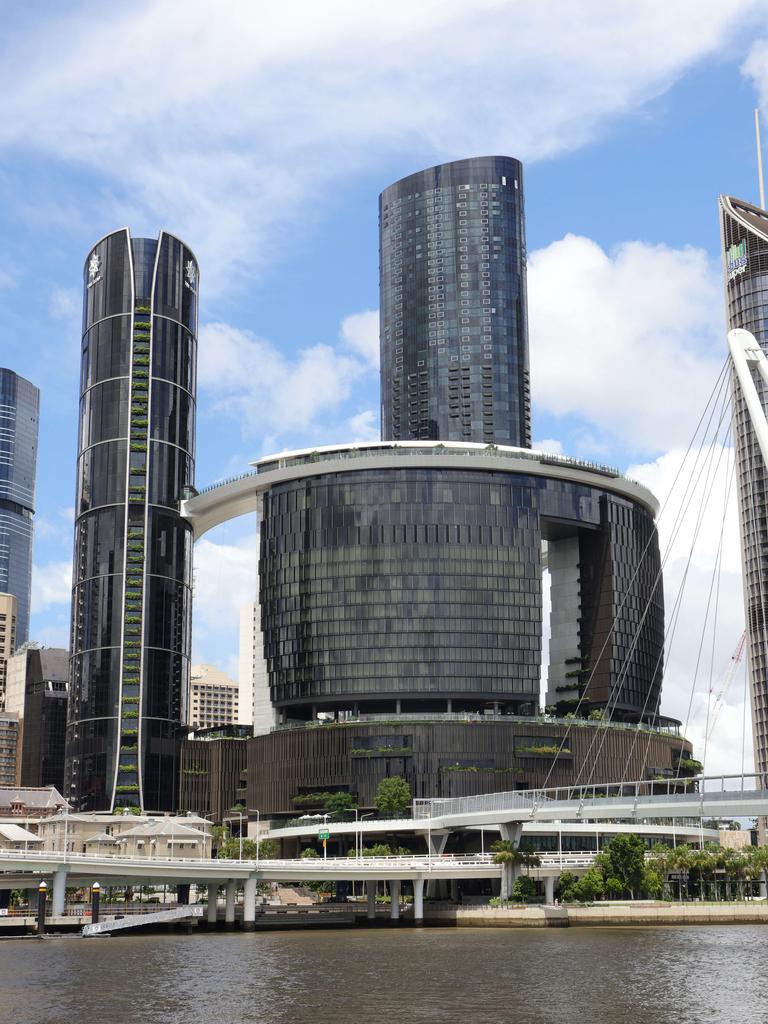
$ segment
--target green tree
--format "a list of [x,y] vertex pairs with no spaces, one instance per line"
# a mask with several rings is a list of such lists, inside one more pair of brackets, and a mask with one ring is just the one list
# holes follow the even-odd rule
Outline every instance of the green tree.
[[357,807],[357,803],[352,794],[345,792],[337,792],[329,794],[325,802],[326,809],[333,814],[345,812]]
[[536,884],[533,879],[526,875],[516,879],[512,887],[511,895],[511,899],[516,902],[525,903],[531,903],[537,901],[537,893]]
[[314,848],[308,847],[302,851],[301,855],[301,859],[312,859],[320,857],[318,853]]
[[380,813],[393,816],[401,815],[407,809],[411,802],[411,790],[407,781],[400,776],[393,776],[383,779],[379,784],[374,803],[376,808]]
[[615,879],[620,883],[622,893],[627,892],[633,900],[636,894],[642,891],[645,872],[645,860],[646,844],[641,838],[633,834],[619,834],[612,839],[603,852],[597,855],[595,863],[602,873],[604,880]]
[[573,888],[573,895],[576,900],[580,902],[593,902],[601,897],[604,893],[604,881],[601,871],[595,867],[590,867],[578,880],[576,884]]

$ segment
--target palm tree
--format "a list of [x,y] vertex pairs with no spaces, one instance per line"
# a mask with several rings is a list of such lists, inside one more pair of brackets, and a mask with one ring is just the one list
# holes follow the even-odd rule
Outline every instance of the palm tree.
[[508,840],[496,840],[491,847],[493,854],[493,863],[502,865],[501,892],[500,894],[502,901],[510,899],[514,877],[514,869],[520,862],[520,853],[514,843]]
[[682,902],[683,884],[683,877],[686,881],[686,896],[687,894],[687,879],[692,866],[692,858],[693,852],[690,846],[686,844],[682,844],[671,850],[669,856],[668,863],[671,870],[674,870],[680,874],[679,885],[679,897]]

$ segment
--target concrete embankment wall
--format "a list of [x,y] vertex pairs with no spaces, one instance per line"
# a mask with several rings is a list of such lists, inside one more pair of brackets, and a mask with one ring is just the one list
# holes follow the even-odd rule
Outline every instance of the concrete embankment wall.
[[508,927],[531,928],[551,927],[683,925],[768,924],[768,902],[755,903],[677,904],[597,904],[592,906],[503,908],[487,907],[461,907],[437,910],[431,913],[425,908],[426,924],[465,927]]

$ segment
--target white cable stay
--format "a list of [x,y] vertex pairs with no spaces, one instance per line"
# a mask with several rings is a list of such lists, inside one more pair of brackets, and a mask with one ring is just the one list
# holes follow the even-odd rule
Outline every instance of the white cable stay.
[[768,386],[768,360],[753,334],[741,328],[730,330],[728,334],[728,345],[734,369],[766,467],[768,469],[768,421],[756,387],[752,371],[756,369]]

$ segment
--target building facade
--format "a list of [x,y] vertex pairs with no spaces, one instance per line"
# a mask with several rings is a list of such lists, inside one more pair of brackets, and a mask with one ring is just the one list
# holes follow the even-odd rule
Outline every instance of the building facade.
[[380,196],[380,315],[382,440],[468,441],[529,447],[531,438],[526,286],[526,261],[522,164],[509,157],[492,156],[450,162],[415,173],[388,187]]
[[550,702],[563,712],[578,701],[608,712],[613,720],[653,722],[657,719],[663,666],[664,611],[654,500],[650,493],[606,468],[500,446],[489,452],[482,444],[380,443],[285,454],[260,461],[253,487],[259,491],[261,620],[272,702],[280,720],[312,720],[319,714],[438,711],[533,714],[538,710],[542,643],[542,545],[561,550],[558,572],[569,568],[578,583],[562,606],[553,587],[553,621],[569,622],[569,648],[562,648],[562,630],[552,629],[562,655],[549,673]]
[[0,716],[0,787],[12,787],[20,784],[18,768],[19,722],[18,715],[11,712],[1,711]]
[[[647,731],[639,744],[635,728],[616,726],[606,729],[595,722],[582,721],[576,724],[557,718],[453,715],[424,712],[409,716],[380,715],[378,723],[363,715],[312,727],[278,729],[270,735],[247,740],[247,807],[260,809],[262,818],[314,813],[323,809],[323,795],[332,792],[349,792],[361,808],[373,808],[380,781],[395,774],[407,780],[414,798],[457,797],[488,793],[603,782],[624,778],[633,780],[690,775],[677,767],[691,756],[691,745],[679,735],[675,724]],[[197,759],[201,744],[189,743],[186,757]]]
[[14,595],[0,593],[0,711],[5,707],[6,695],[8,661],[16,648],[17,610],[17,600]]
[[266,662],[264,655],[260,605],[258,599],[243,606],[240,611],[239,655],[239,724],[252,725],[254,736],[268,733],[274,724],[274,710],[271,703]]
[[210,665],[198,664],[191,667],[188,718],[189,725],[199,728],[209,728],[239,723],[239,685],[224,673]]
[[[740,512],[743,581],[747,635],[747,667],[750,685],[756,771],[768,774],[768,506],[768,470],[765,466],[738,383],[733,377],[733,430]],[[751,332],[768,355],[768,212],[733,197],[721,196],[719,203],[723,257],[727,323],[728,329],[741,328]],[[755,383],[763,407],[768,413],[768,388],[756,372]]]
[[0,368],[0,592],[14,595],[17,601],[16,645],[20,646],[28,640],[30,608],[36,467],[39,421],[39,389],[9,369]]
[[77,810],[107,810],[121,805],[153,810],[172,810],[176,799],[180,726],[186,720],[191,618],[191,529],[178,514],[178,502],[194,482],[196,365],[199,273],[195,256],[182,241],[163,231],[157,239],[132,238],[127,228],[100,239],[88,256],[84,270],[84,306],[76,509],[69,717],[65,790]]
[[8,662],[7,709],[17,714],[19,722],[19,784],[26,787],[54,786],[58,791],[63,788],[68,699],[69,652],[61,648],[48,648],[26,643]]

